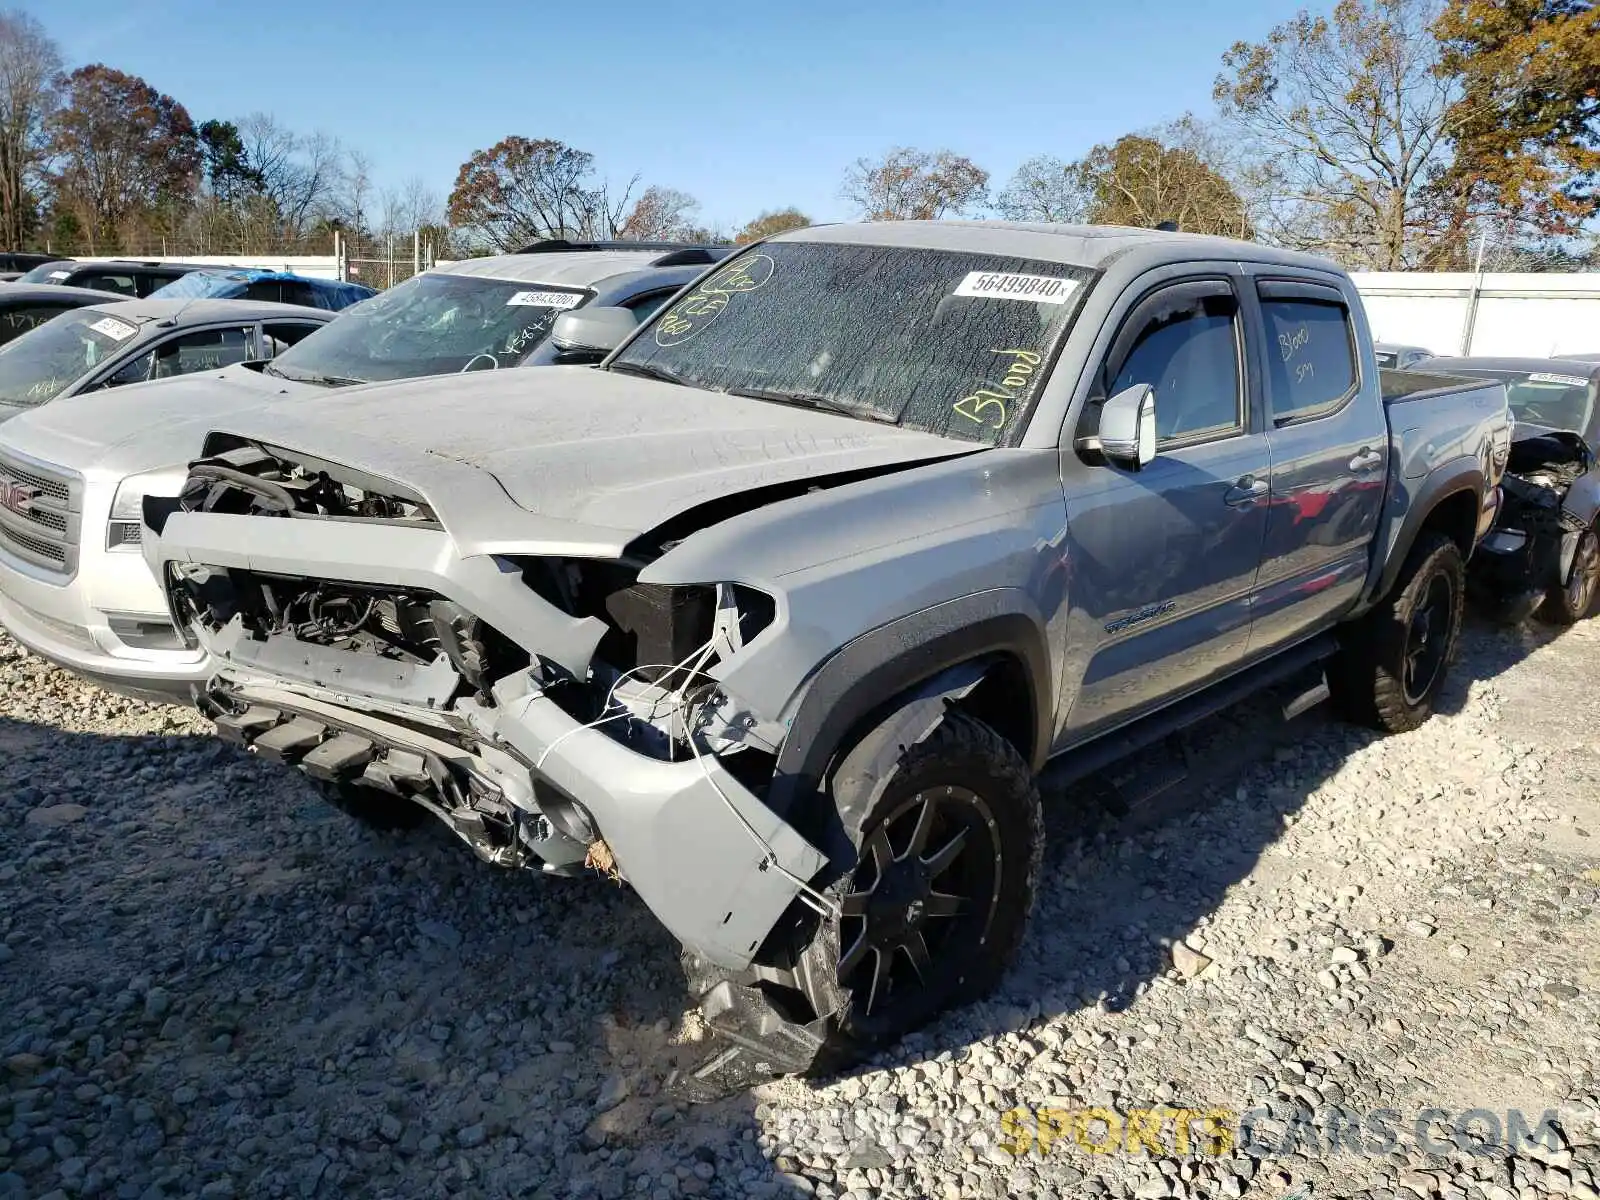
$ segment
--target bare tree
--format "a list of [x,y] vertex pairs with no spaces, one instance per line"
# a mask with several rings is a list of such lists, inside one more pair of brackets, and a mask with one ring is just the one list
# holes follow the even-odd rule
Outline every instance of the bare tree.
[[344,156],[336,138],[322,132],[302,136],[284,126],[269,114],[257,112],[242,119],[237,125],[245,153],[257,177],[256,190],[278,213],[284,237],[293,240],[303,236],[313,221],[329,214],[342,184],[347,185]]
[[1037,156],[1022,163],[1003,190],[996,196],[995,207],[1008,220],[1075,223],[1087,220],[1090,196],[1082,165],[1078,162],[1068,163],[1052,156]]
[[30,198],[30,185],[43,165],[49,119],[61,104],[57,78],[64,67],[59,48],[36,19],[21,12],[0,12],[0,245],[20,250],[37,214]]
[[880,160],[859,159],[848,169],[840,194],[870,220],[931,220],[967,213],[986,203],[989,174],[967,158],[946,150],[929,152],[903,147],[888,151]]
[[1447,115],[1457,92],[1453,80],[1437,71],[1440,49],[1432,30],[1440,0],[1340,0],[1331,18],[1305,11],[1273,29],[1262,44],[1237,43],[1225,56],[1213,93],[1225,116],[1263,152],[1253,176],[1272,189],[1268,232],[1278,240],[1334,254],[1350,265],[1397,270],[1420,260],[1438,229],[1425,195],[1430,178],[1447,164],[1451,152]]

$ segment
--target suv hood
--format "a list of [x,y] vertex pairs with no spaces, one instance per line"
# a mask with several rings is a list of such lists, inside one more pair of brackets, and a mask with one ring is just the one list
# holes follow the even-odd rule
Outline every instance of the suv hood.
[[364,471],[412,488],[424,495],[464,553],[537,553],[618,554],[629,541],[697,505],[757,489],[851,472],[884,469],[970,453],[983,447],[972,443],[797,407],[580,367],[542,367],[447,376],[350,389],[315,405],[272,404],[219,427],[224,432]]
[[102,470],[121,475],[187,463],[199,454],[205,431],[240,408],[257,406],[281,394],[305,392],[312,385],[296,384],[235,365],[217,371],[63,398],[27,410],[0,425],[0,444],[32,457],[85,474]]

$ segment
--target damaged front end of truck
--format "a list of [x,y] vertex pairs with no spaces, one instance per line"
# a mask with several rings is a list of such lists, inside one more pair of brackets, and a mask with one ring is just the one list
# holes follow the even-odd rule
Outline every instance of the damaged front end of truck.
[[240,443],[195,462],[180,498],[146,504],[147,557],[163,578],[177,627],[217,668],[195,698],[221,735],[264,757],[295,766],[346,801],[426,809],[488,863],[566,876],[596,870],[630,885],[684,946],[686,971],[713,1035],[705,1063],[677,1081],[681,1095],[706,1099],[773,1074],[805,1071],[822,1043],[819,1015],[783,1011],[759,986],[758,954],[769,937],[829,902],[816,887],[828,857],[763,801],[784,732],[774,713],[752,711],[719,677],[779,616],[774,596],[731,581],[683,585],[645,578],[680,538],[684,522],[669,522],[612,557],[507,552],[462,555],[427,499],[386,479],[255,443]]
[[1593,600],[1595,573],[1600,565],[1595,559],[1594,533],[1596,490],[1591,476],[1596,464],[1594,452],[1578,433],[1537,429],[1518,431],[1502,483],[1503,503],[1494,527],[1484,538],[1474,565],[1473,580],[1482,601],[1501,619],[1515,624],[1534,614],[1560,621],[1570,609],[1575,617],[1587,611]]

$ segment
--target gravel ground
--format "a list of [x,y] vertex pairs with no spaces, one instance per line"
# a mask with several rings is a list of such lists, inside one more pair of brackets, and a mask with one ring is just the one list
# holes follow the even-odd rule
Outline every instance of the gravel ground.
[[[0,644],[0,1197],[629,1196],[1340,1196],[1595,1200],[1600,1164],[1600,933],[1597,922],[1600,743],[1587,707],[1600,624],[1562,634],[1472,626],[1442,715],[1417,732],[1381,741],[1312,713],[1282,731],[1267,697],[1193,731],[1196,778],[1131,812],[1084,788],[1051,804],[1043,894],[1019,963],[995,999],[953,1014],[858,1072],[821,1086],[785,1079],[715,1105],[685,1108],[660,1094],[667,1070],[692,1054],[673,944],[631,894],[610,885],[492,872],[437,829],[401,837],[368,833],[324,806],[298,777],[221,747],[192,714],[114,698]],[[1074,1127],[1064,1114],[1098,1107],[1115,1123],[1155,1107],[1256,1112],[1249,1142],[1177,1145],[1170,1121],[1138,1153],[1089,1151],[1114,1139],[1104,1122]],[[1542,1144],[1480,1144],[1449,1132],[1460,1113],[1479,1115],[1558,1118]],[[1042,1154],[1032,1113],[1043,1107],[1064,1130]]]

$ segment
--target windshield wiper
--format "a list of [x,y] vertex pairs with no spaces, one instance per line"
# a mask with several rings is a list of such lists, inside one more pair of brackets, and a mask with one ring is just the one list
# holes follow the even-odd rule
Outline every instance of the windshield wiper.
[[611,365],[608,369],[614,372],[671,383],[688,387],[702,387],[703,385],[672,369],[659,366],[625,362],[618,362]]
[[262,368],[264,372],[289,381],[331,387],[363,384],[369,381],[356,378],[321,374],[293,373],[285,372],[271,363]]
[[750,388],[729,389],[729,393],[743,397],[814,409],[848,417],[888,424],[899,424],[897,415],[883,412],[867,407],[859,407],[848,405],[822,394],[797,390]]

